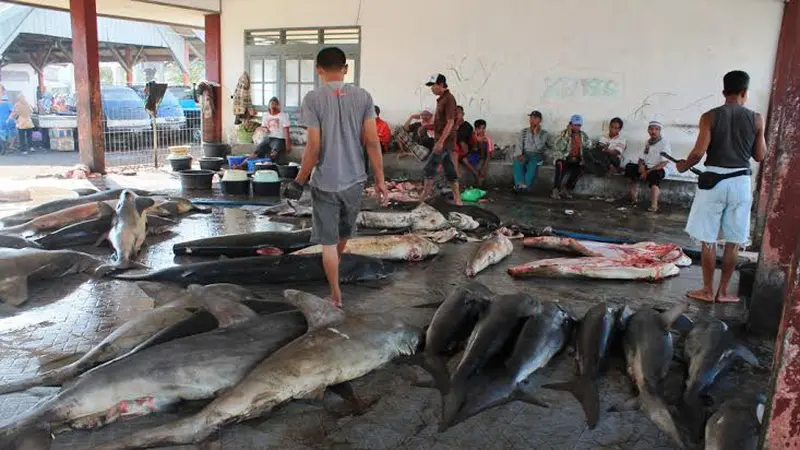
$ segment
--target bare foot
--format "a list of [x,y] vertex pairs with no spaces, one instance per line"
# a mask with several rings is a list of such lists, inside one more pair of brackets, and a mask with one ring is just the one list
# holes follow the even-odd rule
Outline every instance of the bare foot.
[[698,289],[700,290],[691,291],[686,294],[686,296],[694,300],[709,302],[713,302],[714,298],[713,294],[703,289]]
[[718,294],[716,298],[716,302],[723,303],[737,303],[741,300],[738,297],[729,295],[728,294],[722,295],[724,294]]
[[342,309],[342,303],[341,299],[334,299],[333,297],[329,296],[324,299],[329,302],[334,306],[338,308]]

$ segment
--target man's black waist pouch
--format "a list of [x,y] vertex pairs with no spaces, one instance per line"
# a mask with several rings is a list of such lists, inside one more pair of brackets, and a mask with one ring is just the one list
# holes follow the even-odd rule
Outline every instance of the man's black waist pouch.
[[698,189],[709,190],[715,187],[720,182],[726,179],[744,176],[748,176],[752,175],[751,169],[744,169],[726,174],[720,174],[706,171],[698,176]]

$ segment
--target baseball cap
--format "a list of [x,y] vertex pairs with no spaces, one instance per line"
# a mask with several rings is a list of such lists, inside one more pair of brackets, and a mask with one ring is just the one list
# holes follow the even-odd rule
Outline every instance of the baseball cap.
[[657,127],[661,129],[663,128],[663,123],[657,120],[653,120],[649,122],[648,127],[652,126]]
[[435,84],[446,84],[446,78],[443,74],[440,73],[431,75],[426,84],[426,86],[431,86]]
[[529,117],[536,117],[540,119],[544,118],[543,117],[541,112],[537,110],[533,110],[529,115]]
[[583,125],[583,117],[579,114],[575,114],[571,116],[570,121],[571,124],[579,125]]

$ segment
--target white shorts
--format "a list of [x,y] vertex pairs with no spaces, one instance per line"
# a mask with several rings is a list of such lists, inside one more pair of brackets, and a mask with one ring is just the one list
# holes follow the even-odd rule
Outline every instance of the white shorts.
[[[749,242],[751,209],[753,199],[751,176],[741,176],[720,181],[712,190],[702,190],[698,188],[693,202],[685,230],[692,238],[705,243],[715,243],[719,241],[736,244],[745,244]],[[742,169],[734,169],[712,168],[706,167],[716,173],[728,173],[737,171]]]

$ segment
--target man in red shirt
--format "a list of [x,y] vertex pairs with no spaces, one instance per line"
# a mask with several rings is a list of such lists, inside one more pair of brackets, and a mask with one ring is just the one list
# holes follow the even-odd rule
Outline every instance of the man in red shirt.
[[377,131],[382,150],[384,153],[388,152],[391,139],[391,130],[388,124],[380,118],[380,108],[376,104],[375,108]]

